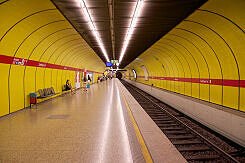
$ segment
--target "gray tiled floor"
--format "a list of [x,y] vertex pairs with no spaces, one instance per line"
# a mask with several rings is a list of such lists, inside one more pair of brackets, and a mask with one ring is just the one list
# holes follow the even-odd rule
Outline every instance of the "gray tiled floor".
[[[0,118],[0,162],[76,162],[133,162],[134,158],[131,153],[132,148],[132,144],[136,144],[134,148],[138,148],[137,142],[130,143],[133,139],[128,138],[128,130],[127,125],[129,119],[123,114],[125,107],[117,86],[116,80],[110,80],[99,84],[92,85],[88,93],[79,90],[75,95],[68,95],[64,97],[58,97],[50,101],[38,105],[37,109],[25,110],[12,115]],[[142,158],[142,154],[139,152],[137,158]],[[140,150],[133,150],[134,152]]]

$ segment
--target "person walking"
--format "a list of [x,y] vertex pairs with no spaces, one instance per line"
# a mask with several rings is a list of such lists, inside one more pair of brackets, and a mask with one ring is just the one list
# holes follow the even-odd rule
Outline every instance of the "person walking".
[[83,79],[83,91],[86,92],[87,92],[87,78],[85,76]]

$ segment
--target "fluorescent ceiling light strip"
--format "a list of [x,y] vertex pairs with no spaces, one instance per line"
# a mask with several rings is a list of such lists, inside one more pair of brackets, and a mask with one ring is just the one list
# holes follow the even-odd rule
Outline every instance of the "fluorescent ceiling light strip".
[[108,57],[107,53],[101,40],[99,34],[96,29],[94,23],[93,23],[91,15],[90,15],[87,6],[86,8],[86,4],[84,0],[81,0],[80,3],[84,14],[88,22],[90,29],[91,31],[92,29],[93,34],[95,37],[100,47],[102,52],[105,57],[107,62],[109,62],[110,61]]
[[119,64],[122,60],[125,54],[129,41],[131,38],[133,34],[133,32],[137,22],[137,18],[138,18],[140,13],[143,6],[144,1],[142,0],[138,0],[136,6],[130,26],[127,32],[126,37],[124,41],[122,50],[120,55],[119,62]]

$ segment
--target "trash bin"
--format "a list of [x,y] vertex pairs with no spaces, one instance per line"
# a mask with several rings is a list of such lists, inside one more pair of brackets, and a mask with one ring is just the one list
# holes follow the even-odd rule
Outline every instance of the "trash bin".
[[37,104],[37,93],[30,93],[30,107],[31,109],[31,104]]

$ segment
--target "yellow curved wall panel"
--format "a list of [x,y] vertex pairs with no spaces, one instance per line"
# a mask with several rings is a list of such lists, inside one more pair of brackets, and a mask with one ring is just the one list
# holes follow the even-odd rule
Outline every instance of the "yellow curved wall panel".
[[[245,11],[244,13],[245,3],[243,0],[210,0],[198,9],[174,28],[167,34],[139,56],[137,60],[142,60],[141,64],[134,64],[138,61],[134,60],[126,68],[130,71],[134,69],[139,71],[144,76],[136,81],[150,85],[154,83],[157,87],[203,100],[213,103],[242,111],[245,111],[245,62]],[[143,65],[146,67],[149,73],[151,80],[145,82],[144,75],[139,68]],[[162,69],[161,63],[164,67],[164,72]]]
[[96,73],[104,71],[105,65],[102,61],[70,24],[49,0],[24,0],[20,1],[16,0],[9,0],[0,4],[0,20],[1,24],[0,29],[0,54],[1,86],[5,86],[1,90],[0,98],[4,100],[4,101],[0,110],[0,116],[2,116],[19,110],[29,106],[29,93],[37,92],[40,89],[54,87],[55,92],[61,93],[66,80],[70,80],[74,88],[75,84],[75,71],[84,71],[85,69]]
[[216,13],[217,13],[233,21],[234,22],[243,29],[245,29],[245,18],[244,11],[245,1],[243,0],[212,0],[207,3],[204,4],[201,8],[201,9],[210,11]]
[[245,112],[245,100],[244,102],[245,96],[245,88],[241,88],[240,91],[240,110]]
[[0,96],[1,100],[0,115],[1,116],[5,115],[9,113],[9,96],[7,96],[8,94],[8,77],[9,65],[0,63],[0,71],[1,75],[0,86],[1,93]]
[[23,84],[23,80],[21,80],[23,77],[24,66],[17,65],[13,65],[11,71],[13,73],[10,73],[9,78],[9,83],[10,87],[9,87],[10,105],[10,113],[14,112],[24,107],[24,96],[23,91],[24,93]]
[[25,100],[24,104],[25,102],[25,107],[28,107],[29,105],[29,100],[28,96],[25,95],[27,95],[31,92],[35,92],[36,91],[35,78],[35,72],[36,68],[34,67],[26,67],[26,69],[24,79],[24,92],[25,90],[24,95]]

